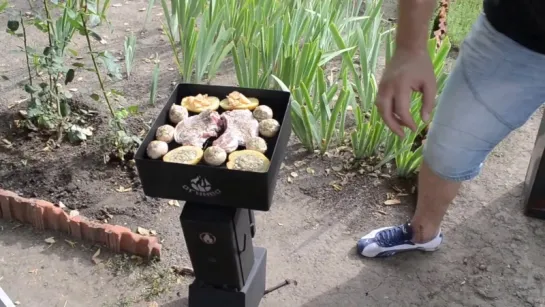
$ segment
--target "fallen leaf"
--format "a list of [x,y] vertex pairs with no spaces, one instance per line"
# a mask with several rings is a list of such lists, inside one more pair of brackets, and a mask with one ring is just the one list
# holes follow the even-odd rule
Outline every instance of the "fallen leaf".
[[55,237],[49,237],[51,238],[46,238],[44,241],[49,244],[54,244],[56,242],[54,238]]
[[62,209],[66,208],[66,205],[63,204],[63,202],[59,201],[58,206],[59,207]]
[[100,255],[101,251],[100,247],[94,254],[91,259],[92,260],[94,264],[98,264],[102,261],[97,257]]
[[300,167],[304,165],[306,162],[304,161],[296,161],[295,163],[294,161],[294,166],[296,167]]
[[312,174],[310,175],[314,175],[315,174],[315,170],[309,167],[309,168],[306,169],[307,173]]
[[137,233],[142,235],[149,236],[150,234],[150,230],[140,227],[137,227]]
[[150,234],[153,236],[156,236],[157,235],[157,231],[155,230],[150,230]]
[[386,200],[384,203],[384,205],[396,205],[401,204],[401,201],[398,199],[389,199],[391,200]]
[[193,269],[188,267],[184,267],[180,268],[176,266],[173,266],[172,269],[174,273],[184,276],[194,276],[194,274],[195,274]]
[[341,191],[342,189],[343,188],[339,185],[335,183],[331,183],[331,186],[337,191]]
[[293,172],[290,174],[293,178],[297,178],[298,176],[299,175],[295,172]]
[[73,248],[76,246],[76,242],[75,242],[65,239],[66,244],[67,243]]
[[79,211],[77,210],[71,210],[69,214],[70,219],[71,218],[79,215]]
[[130,188],[125,188],[121,186],[117,189],[116,190],[116,191],[122,193],[132,191],[132,189]]
[[12,143],[8,140],[6,139],[2,139],[2,142],[9,146],[12,146]]
[[332,169],[333,170],[337,172],[341,171],[343,167],[341,166],[333,166]]
[[171,200],[167,203],[171,206],[180,207],[180,205],[178,201],[176,200]]

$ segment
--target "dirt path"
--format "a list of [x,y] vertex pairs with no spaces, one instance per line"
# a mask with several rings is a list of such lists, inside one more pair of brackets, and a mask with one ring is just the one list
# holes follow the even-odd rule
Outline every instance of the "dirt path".
[[[385,193],[391,191],[389,180],[356,175],[346,182],[341,191],[334,191],[329,183],[337,178],[324,174],[341,161],[332,158],[322,160],[302,155],[295,144],[291,145],[285,168],[281,171],[275,202],[270,212],[257,214],[257,233],[255,245],[268,248],[267,281],[269,286],[287,278],[298,280],[298,285],[284,288],[266,296],[261,307],[378,306],[542,306],[545,302],[545,261],[542,255],[545,239],[542,221],[527,218],[522,215],[521,197],[522,185],[541,112],[503,143],[491,157],[481,176],[466,186],[444,222],[446,241],[443,249],[433,254],[408,254],[385,260],[363,260],[355,254],[355,242],[365,232],[375,227],[400,223],[410,216],[414,204],[409,198],[398,206],[384,206]],[[145,198],[130,172],[101,164],[97,142],[89,142],[86,147],[63,147],[64,156],[59,159],[59,153],[42,153],[40,140],[15,140],[22,154],[19,158],[14,152],[0,150],[0,184],[30,197],[41,197],[77,208],[86,216],[101,219],[104,208],[114,216],[109,222],[134,228],[140,226],[156,230],[163,241],[163,261],[152,266],[140,265],[137,259],[129,259],[101,251],[98,265],[90,260],[99,247],[78,243],[52,232],[38,233],[28,227],[0,220],[0,286],[21,306],[150,306],[146,300],[158,302],[160,306],[186,306],[187,286],[192,279],[172,273],[171,266],[190,266],[178,220],[181,208],[170,206],[165,201]],[[147,6],[145,1],[113,2],[123,4],[110,10],[114,33],[107,33],[108,49],[119,52],[127,29],[138,31],[137,62],[133,79],[113,85],[125,93],[127,101],[122,103],[141,105],[145,121],[153,118],[170,90],[170,83],[176,79],[169,47],[158,31],[161,8],[156,7],[146,31],[139,32],[145,13],[138,10]],[[22,56],[16,55],[0,61],[0,72],[11,79],[0,84],[0,136],[14,138],[8,127],[12,115],[19,107],[8,108],[24,96],[16,82],[24,80]],[[161,61],[160,99],[157,106],[147,106],[148,87],[153,64],[144,60],[157,53]],[[94,89],[94,76],[84,73],[74,85],[86,105],[97,110],[104,121],[104,108],[86,98]],[[6,54],[19,43],[0,31],[0,54]],[[228,64],[214,84],[235,84],[232,68]],[[120,194],[113,189],[121,185],[133,185],[135,192]],[[294,171],[300,175],[290,185],[285,178]],[[393,17],[393,1],[389,1],[387,17]],[[54,236],[56,243],[49,245],[43,241]],[[306,168],[313,168],[315,175],[308,174]],[[0,24],[5,24],[5,16],[0,16]]]

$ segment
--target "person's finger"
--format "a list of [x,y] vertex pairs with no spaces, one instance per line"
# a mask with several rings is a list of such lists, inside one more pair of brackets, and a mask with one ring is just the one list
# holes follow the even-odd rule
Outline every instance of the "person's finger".
[[378,93],[377,98],[376,104],[379,112],[383,120],[390,130],[401,137],[404,137],[404,132],[399,122],[394,114],[394,104],[393,97],[394,99],[394,94],[390,87],[381,86]]
[[412,90],[411,88],[405,84],[400,84],[395,92],[394,101],[394,108],[393,112],[398,116],[400,121],[402,125],[407,127],[413,131],[417,130],[416,124],[410,112],[410,102]]
[[430,115],[433,110],[435,102],[437,91],[437,86],[435,80],[431,80],[433,81],[424,82],[421,90],[423,98],[422,99],[421,117],[424,122],[428,122],[430,118]]

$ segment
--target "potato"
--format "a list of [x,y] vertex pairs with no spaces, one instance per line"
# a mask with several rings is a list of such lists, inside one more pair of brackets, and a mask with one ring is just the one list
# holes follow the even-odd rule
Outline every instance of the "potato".
[[272,119],[273,115],[273,113],[272,109],[268,106],[264,105],[260,105],[253,111],[253,115],[256,120],[261,121],[267,119]]
[[253,150],[261,153],[265,153],[267,150],[267,144],[265,140],[263,138],[259,137],[252,137],[246,141],[246,149],[251,150]]
[[266,173],[269,169],[270,163],[269,159],[264,155],[256,151],[250,150],[239,150],[241,151],[236,151],[230,154],[228,159],[227,166],[228,169],[245,171]]
[[207,110],[215,111],[219,108],[220,102],[219,98],[213,96],[208,96],[207,94],[201,95],[203,94],[197,94],[199,95],[185,97],[182,99],[181,104],[183,106],[188,110],[194,113],[200,113]]
[[173,104],[169,112],[169,118],[171,122],[175,125],[176,125],[180,122],[188,118],[189,114],[188,115],[188,111],[185,107],[178,105]]
[[259,123],[259,132],[262,136],[267,137],[274,137],[278,132],[280,128],[280,124],[274,119],[265,119]]
[[147,154],[149,158],[154,159],[158,159],[164,156],[168,151],[168,145],[165,141],[153,140],[155,141],[151,141],[147,147]]
[[208,164],[214,166],[218,166],[222,164],[226,161],[227,157],[227,154],[225,150],[220,147],[216,146],[212,146],[207,148],[204,152],[204,161]]
[[167,143],[171,143],[173,141],[175,128],[173,126],[169,125],[164,125],[157,128],[156,135],[156,140],[163,141]]
[[200,148],[193,146],[182,146],[168,152],[163,158],[163,161],[173,163],[186,164],[191,165],[195,165],[199,163],[203,156],[203,152]]
[[226,99],[224,99],[220,102],[220,106],[225,110],[239,110],[243,109],[254,110],[259,104],[259,100],[256,98],[248,98],[243,94],[237,91],[234,91],[228,95]]

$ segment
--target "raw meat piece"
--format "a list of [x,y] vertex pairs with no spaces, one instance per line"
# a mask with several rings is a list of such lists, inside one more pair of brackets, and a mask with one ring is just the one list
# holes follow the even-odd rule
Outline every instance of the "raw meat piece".
[[249,110],[234,110],[223,113],[221,116],[225,130],[223,134],[218,139],[213,142],[213,145],[222,148],[228,153],[235,151],[240,146],[245,146],[247,139],[258,136],[259,132],[259,123],[253,116],[252,112]]
[[176,143],[186,146],[194,146],[199,148],[203,148],[204,144],[209,138],[216,137],[221,130],[222,119],[217,111],[206,110],[199,114],[190,117],[179,123],[176,127],[174,136]]

